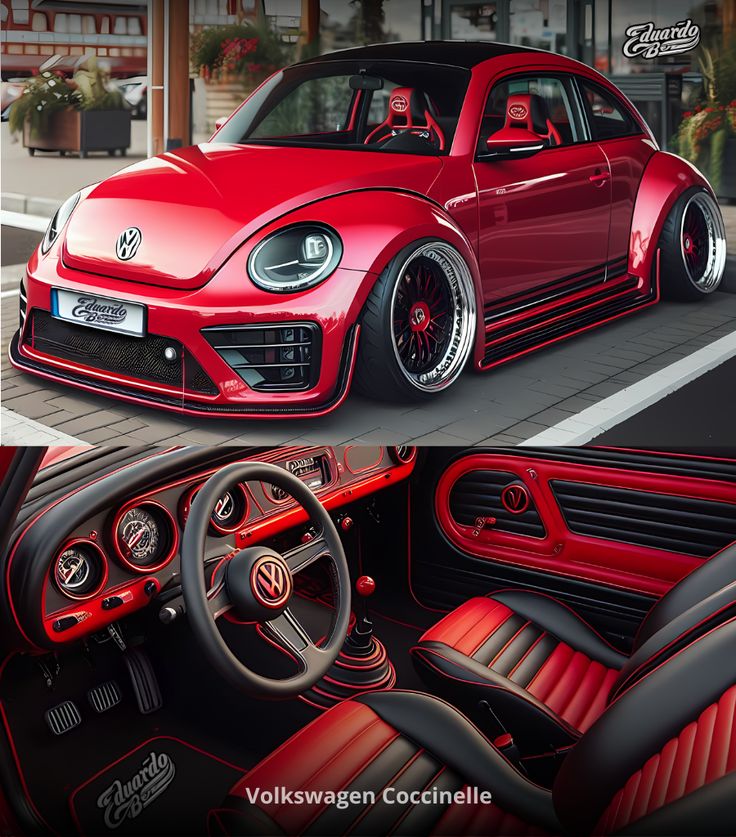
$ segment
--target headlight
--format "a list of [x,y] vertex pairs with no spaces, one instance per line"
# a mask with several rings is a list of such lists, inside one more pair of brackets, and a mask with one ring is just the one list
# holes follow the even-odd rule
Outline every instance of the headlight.
[[325,226],[313,224],[304,224],[286,228],[267,237],[253,250],[248,261],[248,272],[253,282],[264,290],[286,293],[313,287],[328,277],[336,268],[342,256],[342,243],[336,232]]
[[80,193],[76,193],[66,200],[54,215],[47,229],[41,244],[41,252],[45,255],[50,249],[58,237],[61,231],[69,219],[77,204],[80,197]]

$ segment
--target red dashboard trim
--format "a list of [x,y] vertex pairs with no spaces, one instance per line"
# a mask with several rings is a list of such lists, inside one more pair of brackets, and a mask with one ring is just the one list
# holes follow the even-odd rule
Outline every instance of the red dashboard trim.
[[[515,565],[659,597],[690,572],[702,564],[704,559],[665,550],[577,534],[570,531],[548,484],[551,479],[568,480],[589,485],[616,486],[644,492],[733,503],[736,514],[736,488],[732,485],[706,478],[677,476],[645,471],[634,471],[621,467],[599,466],[530,457],[479,453],[462,457],[451,464],[440,477],[435,494],[435,513],[440,529],[450,542],[463,552],[478,558]],[[466,473],[478,468],[512,472],[524,484],[536,506],[548,532],[544,538],[535,539],[491,529],[473,535],[473,527],[460,525],[452,517],[449,506],[450,492],[456,481]]]

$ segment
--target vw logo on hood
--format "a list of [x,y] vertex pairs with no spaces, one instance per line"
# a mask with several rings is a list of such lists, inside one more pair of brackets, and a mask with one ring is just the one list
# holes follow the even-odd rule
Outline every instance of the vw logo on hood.
[[135,227],[129,227],[120,234],[116,243],[116,254],[118,259],[124,261],[132,259],[137,252],[142,241],[142,234],[139,228]]

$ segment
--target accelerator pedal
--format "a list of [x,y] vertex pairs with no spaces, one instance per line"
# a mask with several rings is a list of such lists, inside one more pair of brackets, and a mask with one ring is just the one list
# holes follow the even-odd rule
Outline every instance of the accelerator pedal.
[[96,713],[101,714],[109,710],[118,705],[121,701],[121,694],[118,685],[114,680],[110,680],[90,689],[87,694],[87,698],[89,703]]
[[58,736],[65,734],[81,724],[81,715],[79,709],[73,701],[67,700],[60,704],[47,710],[44,715],[45,720],[53,735]]
[[150,714],[160,709],[163,704],[161,692],[152,662],[145,650],[140,647],[128,647],[123,656],[127,670],[130,676],[138,707],[141,714]]

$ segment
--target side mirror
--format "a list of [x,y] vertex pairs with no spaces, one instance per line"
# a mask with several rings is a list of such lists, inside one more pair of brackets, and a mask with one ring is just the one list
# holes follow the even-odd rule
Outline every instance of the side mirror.
[[217,131],[228,121],[229,117],[230,116],[222,116],[215,121],[215,131]]
[[479,155],[479,159],[484,160],[529,156],[545,148],[545,142],[541,137],[523,128],[503,128],[490,136],[486,142],[486,152]]

